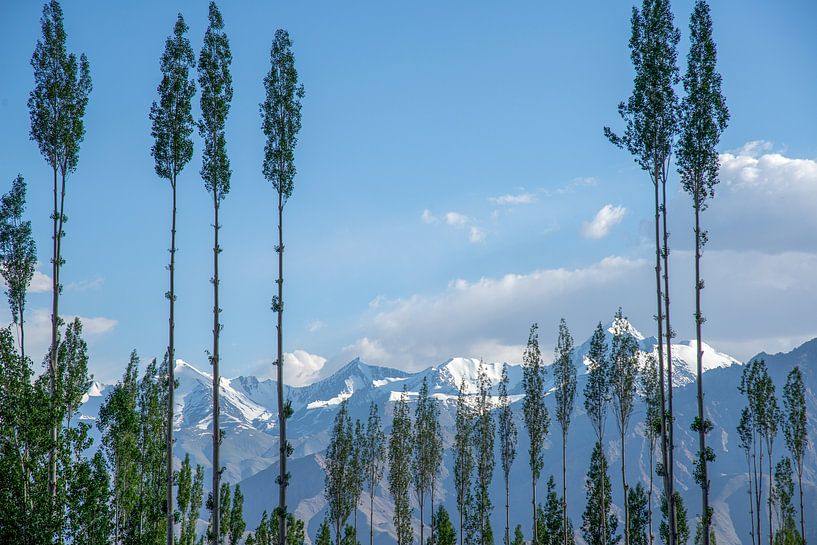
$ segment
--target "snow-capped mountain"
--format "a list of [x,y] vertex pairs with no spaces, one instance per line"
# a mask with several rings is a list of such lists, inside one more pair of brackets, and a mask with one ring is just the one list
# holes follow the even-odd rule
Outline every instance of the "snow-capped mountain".
[[[305,520],[312,536],[324,515],[322,453],[328,442],[332,422],[341,402],[347,400],[351,417],[365,421],[372,403],[378,406],[388,433],[394,401],[406,390],[411,403],[425,379],[441,410],[440,420],[446,447],[450,444],[453,431],[455,400],[461,385],[470,393],[476,391],[479,359],[456,357],[413,374],[354,359],[324,379],[303,387],[284,387],[294,409],[287,430],[295,451],[289,467],[294,479],[288,493],[296,515]],[[255,527],[263,510],[272,510],[277,472],[276,382],[248,376],[221,379],[224,480],[234,483],[240,482],[245,496],[245,513],[249,529]],[[718,458],[713,470],[713,499],[719,543],[735,544],[748,535],[741,511],[745,497],[742,472],[745,462],[734,431],[744,401],[736,391],[741,369],[737,360],[704,344],[703,364],[707,391],[719,394],[708,399],[708,409],[716,428],[709,438]],[[175,369],[180,384],[176,391],[176,461],[189,453],[193,462],[205,466],[205,483],[210,483],[212,376],[179,359]],[[694,513],[696,486],[691,477],[692,462],[697,448],[697,437],[688,429],[693,417],[695,389],[688,387],[696,378],[696,343],[683,340],[672,345],[676,416],[676,457],[679,488],[687,496],[690,513]],[[578,378],[576,409],[569,435],[568,506],[577,529],[584,504],[583,481],[594,438],[582,408],[581,396],[586,374],[585,357],[589,348],[589,339],[575,349]],[[798,349],[800,355],[765,355],[776,383],[782,388],[786,373],[795,362],[802,366],[811,392],[811,415],[817,414],[815,370],[817,339]],[[522,365],[509,363],[509,388],[519,430],[519,445],[511,479],[521,487],[531,478],[526,464],[527,438],[521,419]],[[648,480],[648,449],[639,420],[644,408],[638,403],[627,437],[628,479]],[[375,529],[387,543],[391,543],[391,502],[384,487],[376,495]],[[83,419],[94,420],[110,387],[94,383],[81,409]],[[451,458],[446,453],[439,496],[451,513],[457,509],[451,494]],[[515,521],[528,527],[527,488],[521,488],[511,508]],[[608,421],[605,448],[613,468],[620,458],[613,421]],[[643,357],[656,350],[656,338],[644,336],[628,323],[625,328],[638,342]],[[546,458],[544,475],[561,473],[561,458],[554,453]],[[495,386],[501,378],[502,363],[486,362],[487,375]],[[815,470],[808,472],[808,497],[817,505]],[[494,485],[497,499],[502,497],[500,472],[495,470]],[[554,422],[547,448],[559,447]],[[368,530],[367,513],[361,513],[359,522]],[[813,445],[810,451],[811,468],[817,468]],[[606,330],[608,348],[613,338],[609,325]],[[553,396],[548,396],[548,405],[553,409]],[[812,415],[811,432],[817,429]],[[502,526],[497,517],[494,528]]]

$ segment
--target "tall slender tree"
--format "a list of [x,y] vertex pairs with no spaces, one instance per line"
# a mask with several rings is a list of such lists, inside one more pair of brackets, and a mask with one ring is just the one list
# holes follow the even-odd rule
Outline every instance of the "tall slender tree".
[[[590,465],[586,476],[585,485],[587,496],[587,502],[585,510],[582,516],[582,522],[581,531],[586,543],[597,545],[615,545],[620,541],[620,536],[616,535],[617,525],[617,518],[610,508],[601,499],[603,495],[609,497],[611,490],[611,486],[608,474],[607,461],[600,443],[597,441],[592,452]],[[604,505],[604,510],[600,510],[599,505]]]
[[529,338],[523,356],[523,386],[524,392],[523,407],[524,423],[530,439],[529,453],[529,462],[532,478],[532,495],[534,544],[540,544],[538,536],[536,492],[536,485],[544,463],[543,450],[550,423],[549,415],[544,398],[544,383],[545,373],[538,338],[538,326],[535,322],[530,329]]
[[[69,175],[75,172],[78,162],[80,145],[85,136],[84,117],[92,85],[88,60],[83,53],[77,60],[76,55],[67,51],[62,8],[57,0],[51,0],[44,6],[41,21],[42,38],[38,40],[31,61],[34,72],[35,85],[29,96],[28,103],[31,123],[30,138],[38,143],[39,150],[51,168],[53,173],[52,250],[52,294],[51,339],[48,370],[52,416],[57,413],[55,398],[60,319],[59,314],[59,299],[61,294],[60,273],[64,260],[60,249],[64,235],[66,183]],[[52,417],[49,457],[49,490],[53,509],[57,491],[57,449],[59,421]]]
[[613,410],[615,414],[619,432],[621,455],[621,475],[623,491],[624,529],[624,545],[630,545],[629,527],[628,490],[626,475],[626,445],[625,441],[630,418],[633,412],[638,372],[638,348],[635,340],[629,332],[627,321],[620,308],[614,317],[611,362],[611,388],[613,400]]
[[803,499],[803,487],[802,480],[805,451],[808,444],[807,417],[805,390],[801,371],[799,367],[795,367],[789,372],[783,392],[784,415],[783,430],[785,441],[792,458],[797,476],[799,495],[800,529],[802,540],[805,544],[805,529]]
[[651,532],[649,525],[649,517],[647,507],[648,498],[640,481],[635,487],[629,490],[627,500],[630,517],[630,527],[629,532],[632,545],[648,545]]
[[754,507],[754,495],[752,465],[752,453],[754,449],[754,433],[750,411],[748,407],[743,407],[737,430],[741,447],[744,451],[747,463],[747,490],[749,498],[750,513],[750,533],[752,545],[756,545]]
[[498,430],[500,443],[501,461],[505,487],[505,528],[504,545],[511,545],[510,532],[510,471],[516,456],[517,436],[517,429],[508,393],[509,379],[508,366],[506,362],[502,368],[502,373],[499,385],[499,401]]
[[743,431],[751,436],[750,444],[752,449],[751,458],[751,480],[753,485],[749,491],[753,491],[754,509],[754,528],[757,545],[762,543],[761,513],[763,484],[762,476],[763,454],[761,430],[763,426],[762,422],[763,406],[762,400],[758,398],[758,380],[761,375],[760,369],[765,366],[765,362],[761,365],[761,360],[751,360],[744,366],[738,387],[738,391],[747,398],[747,404],[746,411],[748,424]]
[[712,428],[712,422],[704,415],[703,359],[702,327],[705,320],[701,308],[701,292],[704,287],[700,265],[703,248],[708,240],[707,232],[701,228],[701,214],[708,206],[708,200],[714,197],[714,187],[718,183],[719,159],[717,148],[721,133],[726,127],[729,115],[721,89],[721,77],[717,70],[717,55],[712,33],[712,22],[708,3],[704,0],[697,0],[690,21],[691,46],[687,58],[688,67],[682,81],[687,95],[682,100],[680,114],[680,135],[677,155],[678,169],[683,187],[692,197],[695,220],[695,313],[694,317],[696,326],[697,416],[692,424],[692,429],[698,433],[699,450],[695,464],[695,478],[701,488],[701,533],[703,545],[709,545],[709,539],[712,514],[709,504],[709,480],[707,464],[714,460],[714,451],[706,445],[706,435]]
[[381,421],[376,403],[372,402],[367,423],[362,453],[363,465],[365,476],[365,481],[368,489],[370,506],[369,514],[370,534],[370,545],[373,545],[374,521],[373,517],[374,511],[374,497],[376,489],[382,480],[385,468],[386,454],[385,435],[383,431]]
[[[584,407],[596,435],[596,441],[603,454],[604,450],[603,434],[608,405],[611,399],[609,378],[610,370],[604,329],[599,321],[591,338],[589,350],[587,356],[588,363],[587,380],[584,387]],[[593,488],[599,492],[594,496],[599,503],[594,507],[598,513],[607,513],[607,507],[609,486],[605,488],[600,480]],[[600,535],[607,535],[606,524],[606,517],[600,517]],[[597,478],[601,479],[600,473]]]
[[[208,23],[198,61],[198,81],[201,92],[200,98],[201,118],[198,124],[199,133],[203,140],[202,165],[200,172],[206,189],[212,196],[213,212],[213,276],[211,280],[213,287],[213,342],[210,360],[212,367],[213,393],[213,441],[212,452],[213,474],[212,491],[219,491],[221,477],[220,446],[222,435],[220,424],[220,333],[223,327],[219,319],[221,310],[219,300],[219,256],[222,250],[219,241],[219,212],[221,202],[229,192],[231,172],[229,159],[227,155],[225,127],[233,92],[230,68],[232,58],[229,42],[225,32],[223,18],[215,2],[209,4]],[[212,517],[215,536],[220,534],[219,501],[214,501]]]
[[169,273],[169,290],[166,294],[169,304],[168,362],[169,384],[167,414],[167,482],[166,486],[167,544],[172,545],[174,539],[173,528],[173,500],[172,457],[173,435],[175,344],[175,272],[177,185],[178,176],[192,157],[193,145],[191,137],[194,127],[194,120],[191,112],[192,100],[195,90],[195,83],[189,73],[194,64],[194,54],[187,36],[188,27],[182,15],[178,14],[171,36],[167,38],[161,60],[162,79],[158,87],[159,100],[152,103],[150,114],[154,143],[151,149],[155,162],[155,171],[158,176],[169,181],[171,188],[171,239]]
[[414,444],[412,461],[413,483],[419,509],[419,527],[420,543],[424,545],[424,509],[426,493],[431,491],[432,477],[436,470],[435,463],[436,419],[435,404],[434,400],[430,398],[427,378],[424,377],[419,393],[415,410]]
[[460,539],[459,543],[464,545],[466,520],[470,506],[470,487],[472,474],[474,466],[474,459],[473,444],[470,438],[473,432],[474,410],[469,395],[464,377],[460,382],[456,405],[454,449],[454,475],[459,522],[458,526]]
[[654,538],[652,528],[653,513],[652,506],[652,500],[654,488],[655,458],[656,441],[661,429],[661,413],[659,389],[660,385],[656,359],[653,354],[648,354],[641,372],[641,387],[643,392],[646,411],[644,426],[646,437],[649,443],[649,482],[647,494],[647,500],[648,536],[650,545],[652,545]]
[[[673,464],[672,373],[671,342],[672,334],[668,315],[664,331],[664,320],[669,308],[668,243],[666,212],[666,184],[672,151],[678,128],[678,101],[673,87],[679,82],[677,63],[677,47],[680,35],[674,24],[669,0],[642,0],[641,9],[633,8],[631,20],[632,29],[629,44],[635,74],[632,93],[628,100],[619,104],[618,110],[626,125],[624,134],[619,136],[608,127],[604,128],[605,135],[614,145],[627,149],[634,157],[637,164],[648,174],[653,185],[654,196],[655,268],[658,335],[658,354],[662,415],[661,445],[662,449],[662,468],[665,495],[674,502]],[[669,529],[670,545],[677,545],[674,511],[670,506]],[[664,339],[667,343],[666,363],[664,359]],[[662,267],[664,284],[662,290]],[[661,239],[663,226],[663,247]],[[665,376],[668,384],[664,386]]]
[[492,411],[493,407],[491,394],[492,386],[485,364],[481,361],[478,369],[477,382],[478,391],[476,397],[474,406],[475,412],[474,431],[473,435],[475,456],[475,466],[477,479],[475,483],[475,499],[479,522],[477,537],[479,545],[493,545],[490,527],[490,518],[493,507],[490,497],[490,488],[495,464],[494,447],[495,424]]
[[264,177],[271,182],[277,194],[278,230],[278,241],[274,248],[279,258],[276,285],[277,291],[272,300],[272,309],[277,315],[277,352],[276,356],[279,436],[279,502],[277,515],[279,522],[279,543],[286,543],[286,491],[289,481],[286,461],[291,452],[291,447],[286,438],[286,420],[291,413],[291,404],[284,400],[283,379],[283,314],[284,310],[283,295],[283,209],[292,194],[296,172],[294,154],[298,133],[301,127],[301,100],[304,95],[303,85],[299,84],[291,40],[287,31],[278,29],[273,40],[270,55],[270,69],[264,80],[266,96],[260,107],[263,132],[266,138],[263,166]]
[[409,499],[409,490],[411,483],[410,475],[413,441],[412,436],[412,424],[408,404],[408,395],[405,386],[401,395],[394,408],[392,428],[388,446],[389,468],[388,482],[389,490],[394,502],[394,514],[393,519],[398,545],[411,545],[413,539],[411,525],[412,510]]
[[325,478],[325,487],[324,494],[327,501],[329,519],[334,523],[336,544],[341,545],[341,531],[354,508],[352,493],[354,474],[353,460],[354,450],[353,431],[351,419],[348,412],[348,403],[345,399],[341,404],[335,418],[329,444],[326,451]]
[[21,357],[25,362],[25,315],[26,293],[32,279],[36,262],[36,246],[32,236],[31,222],[23,219],[26,201],[26,185],[22,176],[18,175],[13,181],[9,192],[0,197],[0,273],[5,281],[7,295],[13,323],[17,329]]
[[772,469],[774,444],[781,421],[781,413],[777,401],[774,384],[765,365],[765,361],[761,359],[756,361],[758,371],[755,383],[755,402],[759,428],[759,433],[766,450],[766,455],[768,462],[768,483],[769,487],[768,500],[769,536],[769,544],[773,545],[773,488],[773,473]]
[[[553,368],[554,378],[556,389],[556,415],[562,431],[562,464],[563,490],[562,501],[563,527],[567,528],[567,499],[566,467],[567,437],[573,411],[576,393],[576,368],[573,358],[573,340],[563,317],[560,322]],[[564,531],[563,545],[567,545],[567,533]]]

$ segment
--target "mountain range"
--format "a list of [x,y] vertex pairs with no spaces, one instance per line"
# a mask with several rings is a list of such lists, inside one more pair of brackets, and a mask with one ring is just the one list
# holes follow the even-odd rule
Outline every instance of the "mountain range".
[[[378,404],[387,434],[390,430],[393,405],[405,387],[411,403],[424,379],[439,406],[445,453],[437,497],[452,514],[456,513],[450,448],[453,437],[456,398],[463,383],[467,392],[475,392],[479,359],[457,357],[415,373],[369,364],[356,358],[324,379],[303,387],[284,386],[285,397],[291,401],[294,412],[288,423],[288,434],[295,450],[289,466],[292,477],[288,495],[291,510],[306,523],[308,536],[313,537],[325,514],[323,459],[334,417],[342,401],[347,400],[351,417],[365,422],[371,402]],[[271,511],[276,504],[277,448],[276,381],[241,376],[221,381],[222,425],[225,431],[221,454],[225,482],[240,483],[245,499],[244,511],[248,529],[256,528],[263,511]],[[746,461],[735,431],[745,400],[737,390],[743,365],[739,361],[704,344],[704,362],[707,412],[715,427],[708,439],[717,457],[710,470],[715,531],[720,545],[749,542],[748,498],[746,484]],[[179,359],[175,368],[177,380],[174,454],[177,465],[187,452],[193,463],[205,466],[205,485],[211,482],[212,376]],[[697,434],[688,429],[695,415],[695,341],[680,341],[672,345],[675,406],[675,453],[677,488],[685,499],[694,530],[694,516],[700,511],[700,493],[692,477],[693,460],[697,451]],[[806,456],[804,482],[806,511],[817,512],[817,338],[785,354],[758,354],[755,358],[765,358],[780,397],[787,373],[796,365],[800,366],[807,389],[809,444]],[[574,356],[578,371],[577,400],[568,437],[568,510],[577,534],[585,501],[584,480],[595,438],[582,406],[582,392],[586,380],[589,340],[576,347]],[[511,472],[511,524],[521,524],[527,536],[530,532],[530,472],[527,463],[528,440],[521,417],[522,366],[509,363],[509,391],[519,433],[516,460]],[[644,435],[644,405],[638,400],[626,438],[628,484],[649,483],[649,444]],[[384,480],[375,496],[374,529],[377,543],[395,543],[392,527],[392,504]],[[620,447],[616,425],[611,416],[606,423],[604,448],[609,460],[614,503],[621,506]],[[547,475],[561,475],[561,437],[554,420],[547,440],[544,471],[539,486],[543,489]],[[111,386],[93,383],[80,410],[82,420],[94,421]],[[502,477],[498,462],[491,487],[494,504],[492,523],[497,538],[504,525]],[[642,358],[654,351],[658,342],[627,324],[627,332],[637,340]],[[360,536],[368,532],[368,497],[364,492],[358,517]],[[503,363],[485,362],[488,375],[495,387],[499,380]],[[813,519],[807,523],[807,541],[817,542],[817,528]],[[654,518],[657,533],[659,479],[653,496]],[[774,447],[779,458],[786,449],[781,436]],[[554,395],[546,395],[549,410],[554,411]],[[612,338],[610,326],[606,330],[608,347]]]

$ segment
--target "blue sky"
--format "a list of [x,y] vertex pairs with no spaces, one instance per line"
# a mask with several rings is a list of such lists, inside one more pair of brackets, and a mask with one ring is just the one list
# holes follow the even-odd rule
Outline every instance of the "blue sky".
[[[234,98],[227,129],[233,188],[222,206],[222,359],[226,375],[271,373],[275,318],[269,309],[274,277],[274,192],[261,175],[263,144],[258,108],[275,28],[289,29],[305,94],[294,194],[286,209],[286,348],[293,383],[308,382],[357,355],[371,362],[418,370],[455,355],[519,361],[529,322],[539,321],[546,355],[551,352],[559,316],[565,316],[578,342],[588,337],[596,321],[608,321],[619,304],[642,332],[654,330],[650,258],[651,185],[629,156],[603,139],[602,126],[622,127],[615,106],[629,95],[632,76],[628,50],[630,2],[596,1],[563,3],[417,2],[406,5],[380,2],[336,3],[222,2],[233,53]],[[717,348],[744,360],[760,350],[784,350],[817,335],[813,309],[817,303],[817,144],[813,121],[817,119],[816,4],[807,2],[715,1],[712,11],[731,123],[722,138],[723,182],[706,219],[712,241],[704,258],[706,338]],[[165,348],[170,186],[154,174],[148,113],[159,79],[159,56],[178,11],[186,17],[194,50],[200,49],[208,12],[206,2],[143,2],[127,4],[85,0],[63,2],[69,49],[88,54],[94,83],[78,169],[68,185],[63,312],[85,317],[94,375],[107,382],[120,376],[132,348],[145,357],[160,356]],[[27,97],[33,82],[29,60],[38,36],[41,5],[35,2],[0,3],[0,189],[5,190],[19,171],[29,182],[29,205],[44,274],[49,274],[51,174],[28,135]],[[212,206],[199,175],[201,141],[195,138],[196,153],[179,180],[177,355],[203,368],[211,338]],[[670,192],[673,315],[679,338],[692,337],[691,205],[673,177]],[[29,296],[31,352],[42,355],[47,343],[49,292]],[[679,55],[683,69],[692,1],[675,1],[673,10],[682,33]]]

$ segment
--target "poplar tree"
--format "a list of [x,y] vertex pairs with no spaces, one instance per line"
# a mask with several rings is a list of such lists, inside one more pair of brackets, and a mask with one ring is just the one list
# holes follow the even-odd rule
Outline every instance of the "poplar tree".
[[232,504],[230,511],[229,526],[226,530],[229,538],[229,545],[238,545],[246,528],[246,524],[243,515],[243,495],[241,491],[240,485],[236,484],[234,490]]
[[703,248],[708,240],[708,234],[701,226],[701,214],[708,206],[708,200],[714,197],[714,188],[717,183],[720,163],[717,148],[721,133],[726,127],[729,115],[721,89],[721,77],[716,68],[717,58],[716,47],[712,34],[712,24],[709,7],[705,0],[696,0],[690,22],[691,44],[687,58],[688,66],[683,82],[686,95],[682,101],[680,112],[680,133],[677,156],[678,169],[683,187],[692,197],[695,220],[695,301],[697,393],[697,416],[692,424],[692,430],[698,433],[699,449],[695,465],[694,476],[701,489],[701,533],[703,545],[709,545],[712,511],[709,505],[709,480],[707,464],[715,459],[714,451],[706,445],[706,435],[714,427],[704,413],[702,326],[705,320],[701,308],[701,292],[704,287],[700,265]]
[[26,293],[32,279],[36,262],[36,246],[32,237],[31,222],[23,219],[26,202],[26,185],[22,176],[18,175],[12,182],[9,192],[0,197],[0,273],[5,281],[8,300],[13,323],[17,329],[21,357],[25,362],[25,342],[24,315],[26,300]]
[[[563,317],[560,322],[553,370],[556,389],[556,415],[562,431],[563,446],[562,451],[562,461],[563,493],[562,497],[563,525],[567,528],[567,512],[566,457],[566,443],[576,395],[576,367],[573,360],[573,340]],[[567,534],[564,534],[563,545],[567,545]]]
[[626,476],[626,445],[625,440],[630,418],[634,407],[634,400],[638,370],[638,348],[635,340],[627,329],[627,322],[620,308],[614,317],[611,362],[611,388],[613,400],[612,404],[618,426],[621,452],[621,475],[623,491],[624,529],[624,545],[630,545],[629,532],[628,486]]
[[750,411],[748,407],[744,407],[741,412],[739,423],[737,429],[739,440],[739,445],[744,451],[747,464],[747,483],[750,511],[750,535],[752,540],[752,544],[756,545],[755,530],[754,501],[753,474],[752,469],[752,454],[755,449],[754,440],[754,433]]
[[645,435],[649,443],[649,482],[647,496],[647,510],[649,543],[653,544],[652,519],[652,499],[654,487],[653,476],[655,472],[655,465],[654,458],[656,440],[660,433],[661,425],[660,388],[656,359],[653,354],[648,354],[641,372],[640,379],[646,410],[644,425]]
[[509,378],[507,362],[502,366],[502,373],[499,385],[499,411],[498,418],[501,461],[505,487],[505,530],[504,545],[511,545],[510,536],[510,489],[509,478],[511,467],[516,457],[517,435],[517,429],[508,393]]
[[[213,345],[210,357],[213,373],[213,440],[212,453],[213,475],[212,490],[219,491],[222,470],[220,462],[220,446],[222,435],[220,424],[220,332],[223,327],[219,319],[221,309],[219,303],[219,256],[222,250],[219,241],[219,211],[221,202],[229,192],[231,172],[229,159],[226,150],[225,124],[233,94],[230,67],[232,59],[229,42],[225,32],[223,18],[215,2],[210,2],[207,27],[198,60],[198,81],[201,92],[200,98],[201,118],[198,124],[199,134],[203,139],[202,166],[200,171],[206,190],[212,195],[213,209],[213,275],[211,279],[213,286]],[[220,534],[219,502],[215,501],[212,515],[215,535]]]
[[793,460],[798,482],[801,538],[805,544],[805,532],[802,477],[805,451],[808,444],[807,417],[805,390],[801,371],[799,367],[795,367],[789,372],[783,392],[784,415],[783,426],[783,431],[786,444]]
[[750,488],[750,492],[753,487],[754,510],[754,529],[756,533],[756,541],[758,545],[762,542],[761,512],[763,484],[762,476],[763,456],[763,449],[761,432],[762,426],[763,404],[757,393],[761,367],[765,368],[765,363],[761,360],[751,360],[744,366],[738,388],[739,392],[747,398],[747,424],[742,431],[751,437],[751,441],[746,438],[752,449],[751,459],[752,463],[751,480],[754,486]]
[[419,507],[420,543],[424,545],[424,505],[425,495],[432,487],[432,478],[439,465],[436,448],[436,407],[433,399],[429,398],[428,380],[424,377],[420,389],[415,412],[414,445],[412,462],[413,484]]
[[[665,495],[674,501],[673,425],[672,416],[672,369],[671,340],[673,336],[669,318],[668,236],[667,225],[666,186],[673,146],[678,130],[678,102],[674,89],[679,80],[677,64],[677,45],[681,36],[674,24],[669,0],[643,0],[641,9],[633,7],[629,46],[635,74],[632,93],[628,100],[619,104],[618,111],[625,123],[625,132],[620,136],[607,127],[603,128],[605,135],[616,147],[624,148],[634,157],[637,164],[649,175],[654,191],[655,274],[656,287],[658,358],[662,414],[661,447]],[[674,510],[670,509],[669,531],[670,545],[677,545]],[[666,340],[666,363],[664,359],[664,340]],[[627,534],[625,525],[625,541],[627,545]],[[667,376],[666,388],[663,380]]]
[[436,545],[456,545],[456,533],[451,521],[448,513],[444,506],[440,504],[434,516],[434,522],[432,530],[432,542]]
[[630,515],[630,541],[632,545],[648,545],[650,538],[651,530],[649,526],[649,517],[647,508],[648,498],[640,481],[636,486],[628,491],[627,501],[628,505],[628,511]]
[[326,451],[326,459],[325,470],[326,474],[324,494],[328,505],[328,514],[335,527],[335,533],[336,545],[341,545],[341,530],[354,508],[352,493],[352,482],[355,477],[353,463],[353,431],[351,419],[348,413],[348,401],[344,399],[335,418],[329,444]]
[[[151,133],[154,140],[151,153],[155,161],[155,171],[158,176],[169,181],[171,189],[171,239],[169,271],[169,290],[165,295],[169,302],[168,357],[168,381],[171,386],[175,384],[174,370],[175,364],[175,277],[177,178],[193,155],[193,143],[191,137],[194,127],[194,122],[191,112],[192,99],[195,92],[195,82],[190,76],[190,71],[194,64],[194,54],[186,35],[188,28],[182,15],[178,14],[171,36],[167,38],[161,60],[162,79],[158,87],[159,100],[152,103],[150,114],[152,125]],[[172,469],[174,386],[168,389],[167,422],[167,473],[166,488],[167,544],[173,545],[173,474]]]
[[365,437],[364,427],[360,420],[356,418],[353,430],[352,439],[353,448],[351,462],[351,472],[349,485],[350,501],[354,519],[354,526],[355,536],[357,536],[357,517],[359,504],[363,489],[365,476],[363,462],[363,452]]
[[363,467],[365,476],[365,482],[368,488],[370,504],[370,545],[373,545],[374,520],[373,515],[374,495],[377,488],[382,480],[385,468],[386,456],[385,434],[382,429],[381,421],[376,403],[372,402],[367,423],[362,452]]
[[[616,545],[620,539],[616,534],[618,522],[614,512],[610,509],[606,503],[602,503],[602,497],[610,497],[611,487],[609,478],[607,461],[600,443],[596,442],[591,456],[591,460],[585,481],[585,488],[587,495],[587,501],[585,510],[582,516],[582,535],[586,543],[597,545]],[[600,505],[604,505],[604,509],[600,511]]]
[[194,545],[196,536],[196,523],[198,519],[203,496],[203,483],[204,475],[202,465],[197,465],[194,473],[190,463],[189,454],[186,454],[180,469],[176,474],[177,494],[177,510],[174,517],[180,524],[179,545]]
[[784,457],[775,465],[773,496],[777,506],[778,529],[775,534],[774,543],[782,545],[805,543],[804,539],[798,533],[794,515],[795,511],[792,501],[794,494],[794,485],[792,475],[792,466],[791,461],[788,457]]
[[[673,503],[675,508],[675,519],[677,523],[676,529],[677,533],[677,541],[680,545],[688,543],[690,532],[687,519],[687,511],[683,499],[679,493],[675,491],[676,497]],[[668,510],[669,506],[666,497],[662,497],[661,506],[662,520],[660,524],[659,531],[660,536],[664,544],[669,544],[670,542]]]
[[283,314],[284,310],[283,295],[283,210],[293,191],[295,174],[294,151],[301,126],[301,100],[304,95],[303,85],[299,84],[291,40],[286,30],[278,29],[275,34],[270,53],[270,70],[264,79],[265,99],[260,105],[263,132],[266,138],[263,166],[264,177],[271,182],[277,194],[278,230],[278,241],[274,248],[278,256],[278,267],[276,285],[277,291],[272,300],[272,309],[277,315],[277,352],[276,356],[279,440],[279,474],[277,480],[279,487],[279,502],[277,516],[279,520],[279,543],[286,543],[286,515],[288,511],[286,503],[286,489],[289,483],[286,461],[292,449],[286,438],[286,420],[292,411],[290,403],[284,401],[283,378]]
[[[611,399],[610,384],[610,368],[604,329],[599,321],[591,338],[589,350],[587,356],[587,380],[584,387],[584,407],[596,435],[596,441],[603,454],[604,444],[603,438],[607,407]],[[600,481],[594,487],[600,492],[596,497],[598,503],[594,508],[599,513],[607,513],[609,487],[605,488]],[[600,535],[607,535],[606,524],[606,517],[600,517]]]
[[[43,8],[41,23],[42,38],[37,41],[31,62],[34,73],[35,86],[29,94],[28,105],[31,123],[30,138],[37,142],[40,152],[51,168],[53,176],[52,247],[52,294],[51,341],[48,356],[49,389],[51,393],[51,413],[57,413],[55,396],[59,337],[59,298],[61,294],[60,271],[65,261],[62,256],[61,245],[64,236],[66,183],[69,175],[75,172],[78,162],[80,145],[84,138],[85,130],[83,119],[92,87],[89,64],[84,53],[77,59],[76,55],[67,51],[62,8],[57,0],[50,0]],[[57,491],[57,449],[59,421],[54,417],[51,423],[48,479],[51,502],[54,510]]]
[[536,484],[544,464],[543,449],[550,423],[549,416],[544,397],[544,387],[545,370],[542,361],[538,338],[538,326],[535,322],[531,327],[526,348],[523,354],[523,386],[524,392],[523,407],[524,423],[530,439],[529,453],[529,461],[532,477],[533,543],[541,545],[538,537],[536,490]]
[[408,395],[405,386],[399,400],[394,407],[392,430],[389,440],[388,452],[389,460],[389,473],[388,478],[389,490],[394,502],[394,514],[393,519],[398,545],[411,545],[413,538],[411,526],[412,509],[409,498],[409,490],[411,483],[411,477],[410,473],[412,453],[412,424],[408,404]]
[[773,524],[772,520],[773,508],[773,499],[772,488],[773,484],[772,457],[774,444],[782,418],[775,394],[775,386],[767,370],[765,360],[756,360],[757,373],[754,385],[754,401],[757,418],[758,431],[763,444],[766,448],[766,454],[768,462],[768,484],[769,488],[768,501],[769,535],[769,544],[773,545]]
[[490,518],[493,507],[490,497],[489,487],[492,479],[495,462],[494,453],[494,446],[495,424],[493,419],[491,393],[492,386],[484,363],[480,362],[477,378],[477,385],[478,389],[474,408],[475,412],[474,431],[473,436],[475,456],[475,466],[477,478],[475,485],[476,490],[475,499],[479,521],[478,536],[480,545],[493,545],[488,536],[492,534],[490,530]]
[[454,456],[454,477],[456,492],[456,500],[459,517],[459,544],[464,545],[465,541],[465,525],[471,502],[470,491],[471,478],[474,466],[474,456],[471,436],[473,432],[474,410],[466,391],[466,383],[464,377],[460,383],[457,398],[455,419]]

